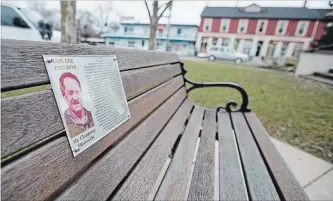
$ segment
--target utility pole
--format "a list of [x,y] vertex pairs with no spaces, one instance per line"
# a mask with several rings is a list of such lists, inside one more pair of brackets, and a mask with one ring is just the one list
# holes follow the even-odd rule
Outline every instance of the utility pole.
[[172,8],[172,3],[169,7],[168,23],[167,35],[166,40],[166,51],[168,51],[169,41],[170,27],[171,12]]

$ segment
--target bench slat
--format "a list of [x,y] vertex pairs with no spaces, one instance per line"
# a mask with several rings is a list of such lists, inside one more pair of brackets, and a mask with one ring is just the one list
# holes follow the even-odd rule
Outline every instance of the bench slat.
[[168,170],[157,194],[155,200],[182,200],[187,199],[186,193],[191,177],[191,168],[195,152],[196,144],[201,126],[204,112],[203,108],[196,106],[193,112],[183,135],[178,146],[174,156],[172,160]]
[[[74,158],[73,157],[68,142],[67,137],[63,137],[49,143],[42,147],[37,149],[17,160],[10,163],[2,168],[2,197],[7,200],[11,199],[16,200],[24,199],[31,200],[42,200],[47,198],[57,189],[66,182],[77,174],[92,161],[104,151],[116,142],[132,128],[179,88],[184,84],[181,76],[180,76],[130,101],[129,106],[131,114],[131,119],[127,121],[81,154]],[[178,96],[186,96],[186,90],[183,88],[177,92]]]
[[236,112],[238,113],[231,113],[233,123],[240,152],[240,156],[243,164],[244,169],[249,192],[251,200],[280,200],[279,196],[271,179],[270,176],[258,149],[251,132],[242,113]]
[[[2,105],[1,112],[2,119],[1,124],[1,156],[2,158],[25,147],[64,129],[54,96],[52,90],[45,90],[43,91],[1,100]],[[159,67],[136,70],[122,73],[122,78],[125,91],[127,98],[131,97],[163,82],[181,73],[180,64],[174,65],[167,65]]]
[[162,131],[157,139],[130,175],[114,197],[111,199],[116,200],[147,200],[153,186],[161,171],[164,164],[167,159],[176,140],[178,136],[184,129],[184,124],[187,117],[190,113],[191,109],[193,105],[188,98],[177,111],[176,113],[168,123],[166,127]]
[[180,64],[175,64],[173,65],[165,65],[157,67],[148,68],[130,71],[121,72],[121,75],[124,88],[126,95],[127,98],[129,98],[141,93],[150,88],[160,84],[168,80],[177,75],[181,74],[181,69]]
[[179,57],[175,54],[164,52],[145,51],[126,49],[117,49],[109,47],[83,45],[59,43],[50,43],[30,41],[10,40],[2,39],[1,64],[1,89],[19,88],[49,83],[49,79],[43,61],[42,55],[116,55],[120,70],[126,70],[156,65],[171,64],[169,63],[179,62]]
[[170,98],[166,103],[161,106],[134,130],[122,141],[113,149],[107,153],[98,161],[91,166],[88,171],[78,178],[64,193],[59,196],[56,200],[106,200],[121,181],[128,173],[133,166],[139,159],[159,133],[163,127],[168,121],[176,110],[186,97],[184,93],[178,93]]
[[255,138],[257,142],[260,146],[259,147],[273,176],[279,190],[283,196],[284,200],[310,200],[306,194],[297,180],[283,159],[278,152],[274,145],[269,138],[267,133],[260,121],[257,117],[255,113],[246,113],[245,115],[248,122],[253,132]]
[[218,115],[218,123],[219,145],[219,154],[220,172],[219,185],[220,183],[219,198],[221,200],[248,200],[248,196],[246,190],[246,186],[243,173],[235,137],[233,130],[232,130],[230,118],[229,114],[220,112]]
[[214,185],[215,163],[215,145],[216,123],[216,112],[210,111],[206,111],[205,115],[201,137],[199,147],[192,178],[188,200],[214,200]]

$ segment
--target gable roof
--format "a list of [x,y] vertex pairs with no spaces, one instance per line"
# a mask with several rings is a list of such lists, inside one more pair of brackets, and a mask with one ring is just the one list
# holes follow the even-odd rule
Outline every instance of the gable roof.
[[333,9],[310,9],[303,7],[262,7],[262,12],[244,12],[245,7],[239,8],[241,7],[205,7],[200,17],[217,18],[235,18],[270,19],[299,19],[310,20],[323,19],[327,12],[333,11]]

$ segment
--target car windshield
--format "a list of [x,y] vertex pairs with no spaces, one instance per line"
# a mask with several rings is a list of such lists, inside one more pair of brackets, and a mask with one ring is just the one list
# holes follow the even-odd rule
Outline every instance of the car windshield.
[[20,10],[27,19],[28,17],[28,19],[38,30],[38,25],[39,21],[43,20],[42,16],[36,12],[34,11],[29,11],[23,8],[19,8]]

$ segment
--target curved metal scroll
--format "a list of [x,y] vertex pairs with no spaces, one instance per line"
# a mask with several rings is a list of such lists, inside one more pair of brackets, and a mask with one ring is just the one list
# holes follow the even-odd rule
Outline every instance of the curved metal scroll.
[[232,100],[228,102],[225,106],[219,106],[215,109],[218,111],[221,109],[225,109],[228,112],[248,112],[252,111],[248,108],[248,96],[246,92],[242,87],[235,83],[229,82],[200,82],[202,83],[195,82],[187,78],[185,75],[187,72],[184,68],[182,63],[181,65],[184,78],[184,81],[192,85],[191,87],[187,89],[187,93],[193,90],[194,89],[206,87],[227,87],[235,89],[241,94],[242,98],[242,102],[238,110],[232,110],[232,107],[236,108],[238,104],[234,101]]

